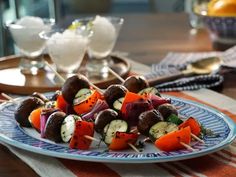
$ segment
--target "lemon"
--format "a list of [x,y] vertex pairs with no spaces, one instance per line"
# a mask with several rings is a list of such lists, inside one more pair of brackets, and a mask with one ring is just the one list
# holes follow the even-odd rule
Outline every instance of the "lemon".
[[211,0],[208,5],[208,15],[211,16],[220,16],[225,17],[236,16],[236,0]]
[[77,22],[73,22],[67,29],[71,30],[75,30],[79,27],[82,26],[82,23],[75,21]]
[[[83,26],[84,24],[80,22],[76,21],[75,22],[71,22],[73,23],[66,29],[72,30],[74,30],[78,29],[78,28]],[[93,22],[92,21],[88,21],[88,22],[85,26],[87,30],[91,30],[93,26]]]

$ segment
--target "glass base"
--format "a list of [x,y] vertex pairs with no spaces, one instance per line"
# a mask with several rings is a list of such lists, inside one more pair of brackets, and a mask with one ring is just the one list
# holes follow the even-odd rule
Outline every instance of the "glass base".
[[41,57],[33,58],[22,57],[19,65],[20,68],[22,73],[25,74],[36,75],[41,71],[42,71],[45,65],[43,59],[42,55]]
[[86,72],[87,70],[86,76],[89,78],[104,79],[108,78],[109,74],[109,70],[108,69],[110,60],[108,59],[110,58],[105,58],[103,59],[93,59],[89,60],[89,61],[86,66]]
[[212,38],[212,45],[214,50],[219,51],[224,51],[236,45],[236,39],[219,38],[219,37],[213,35],[211,36]]
[[202,29],[203,27],[203,23],[201,18],[192,12],[192,13],[189,14],[189,22],[191,27],[195,29]]

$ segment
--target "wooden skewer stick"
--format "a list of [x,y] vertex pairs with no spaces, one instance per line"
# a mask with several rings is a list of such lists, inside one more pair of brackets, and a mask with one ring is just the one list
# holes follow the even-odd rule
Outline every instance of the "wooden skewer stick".
[[130,132],[133,133],[138,133],[138,131],[137,127],[135,127],[131,129]]
[[180,142],[181,146],[182,145],[187,149],[194,152],[195,150],[196,152],[196,150],[192,148],[192,147],[187,144],[183,142]]
[[[85,138],[93,141],[100,142],[100,140],[96,138],[92,137],[88,135],[84,135]],[[128,144],[135,152],[140,153],[140,152],[133,144],[129,143]]]
[[98,142],[100,142],[100,140],[95,138],[88,135],[84,135],[85,138],[91,140]]
[[61,81],[62,82],[63,82],[64,84],[65,80],[53,67],[46,61],[43,62],[47,65],[45,66],[48,66],[53,72]]
[[191,132],[191,136],[196,140],[204,144],[205,142],[201,139],[192,133]]
[[96,89],[96,90],[102,94],[104,93],[104,91],[89,81],[90,86],[91,86]]
[[15,99],[4,93],[1,93],[1,94],[6,100],[1,99],[0,102],[1,103],[10,102],[16,104],[17,104],[17,101]]
[[3,103],[7,101],[7,100],[0,99],[0,103]]
[[6,102],[9,101],[7,102],[17,103],[15,99],[4,93],[1,93],[2,96],[8,100],[3,100],[1,101]]
[[147,138],[144,138],[142,142],[151,142],[151,139],[149,137],[145,137]]
[[133,144],[129,143],[128,144],[135,152],[140,153],[140,152]]
[[126,81],[121,77],[114,71],[109,67],[108,68],[109,72],[111,73],[118,79],[123,83]]
[[4,93],[1,93],[1,95],[5,98],[10,101],[14,101],[14,99],[8,95]]
[[[64,84],[65,80],[52,66],[46,61],[44,61],[47,67],[48,66],[52,71],[61,81],[62,82],[63,82]],[[104,93],[104,91],[99,88],[95,85],[89,81],[88,81],[91,86],[95,88],[95,89],[101,93]]]

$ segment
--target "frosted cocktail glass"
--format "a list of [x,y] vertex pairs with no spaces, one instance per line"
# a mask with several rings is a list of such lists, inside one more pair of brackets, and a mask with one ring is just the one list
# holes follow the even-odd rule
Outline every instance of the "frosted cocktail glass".
[[53,29],[52,30],[46,33],[42,33],[41,32],[40,37],[47,39],[46,46],[49,54],[56,67],[57,72],[58,72],[63,75],[69,76],[69,75],[77,73],[80,66],[83,60],[88,44],[88,37],[89,33],[87,33],[87,31],[80,32],[75,30]]
[[109,56],[111,53],[116,43],[119,33],[124,21],[124,19],[119,17],[107,17],[97,16],[95,17],[91,17],[78,19],[73,22],[72,25],[77,26],[78,31],[82,28],[86,28],[88,30],[92,31],[92,35],[90,38],[88,48],[89,61],[87,65],[88,74],[91,75],[96,75],[100,76],[104,78],[108,77],[108,72],[109,60]]
[[43,68],[44,66],[41,55],[45,48],[45,39],[43,39],[39,37],[39,33],[43,31],[47,31],[51,29],[51,28],[54,24],[54,19],[42,19],[38,17],[27,16],[7,24],[7,26],[11,34],[16,46],[22,55],[23,55],[20,64],[21,71],[27,74],[33,74],[37,73],[37,70]]

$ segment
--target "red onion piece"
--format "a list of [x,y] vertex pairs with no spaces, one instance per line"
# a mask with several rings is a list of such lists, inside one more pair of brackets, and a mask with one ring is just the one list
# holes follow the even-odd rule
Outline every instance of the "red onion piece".
[[154,108],[156,109],[161,105],[167,103],[171,103],[171,100],[168,98],[159,97],[159,96],[151,94],[149,98],[151,101]]
[[130,124],[128,125],[135,126],[136,126],[138,122],[138,118],[141,113],[149,110],[153,109],[152,103],[148,100],[140,100],[142,101],[130,102],[132,103],[127,103],[126,108],[125,114],[122,115],[123,119],[124,119]]
[[82,116],[82,120],[89,121],[94,121],[97,114],[101,111],[105,109],[109,108],[109,107],[105,100],[98,99],[98,100],[94,106],[91,111],[83,115]]
[[43,109],[40,116],[40,127],[41,137],[44,138],[45,136],[45,127],[48,119],[51,114],[57,111],[58,111],[60,110],[55,108],[52,108],[48,109]]

